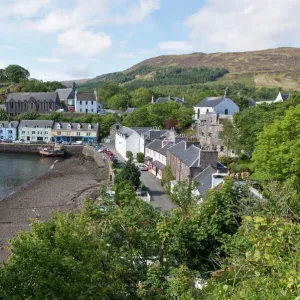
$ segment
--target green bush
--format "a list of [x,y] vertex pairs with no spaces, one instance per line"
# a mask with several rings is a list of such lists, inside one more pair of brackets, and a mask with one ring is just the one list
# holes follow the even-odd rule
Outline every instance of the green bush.
[[126,153],[126,157],[129,159],[133,159],[133,155],[132,151],[127,151]]
[[144,157],[145,159],[144,153],[140,152],[138,153],[137,154],[137,162],[140,163],[144,163]]

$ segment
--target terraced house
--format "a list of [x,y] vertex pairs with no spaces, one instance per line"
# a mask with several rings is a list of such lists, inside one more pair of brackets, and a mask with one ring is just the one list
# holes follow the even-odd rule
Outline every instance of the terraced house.
[[98,140],[99,132],[99,124],[97,123],[93,124],[83,123],[66,123],[56,122],[53,127],[52,134],[52,138],[53,138],[55,142],[74,142],[78,141],[87,142],[94,142]]
[[8,116],[12,116],[27,112],[33,110],[40,114],[47,114],[60,108],[60,100],[57,92],[35,93],[10,93],[9,90],[6,99],[6,111]]
[[13,141],[17,139],[17,130],[19,122],[17,121],[11,121],[13,122],[5,121],[0,121],[0,140],[11,140]]
[[51,141],[52,132],[51,132],[54,122],[55,121],[49,120],[21,120],[18,129],[18,139],[21,140],[27,141],[34,142],[40,141],[47,142]]

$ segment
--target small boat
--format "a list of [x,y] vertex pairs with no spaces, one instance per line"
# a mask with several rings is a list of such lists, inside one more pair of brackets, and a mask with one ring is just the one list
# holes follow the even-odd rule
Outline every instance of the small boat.
[[39,148],[38,148],[40,155],[44,156],[55,157],[64,156],[65,153],[64,148],[58,145],[53,146],[55,147]]

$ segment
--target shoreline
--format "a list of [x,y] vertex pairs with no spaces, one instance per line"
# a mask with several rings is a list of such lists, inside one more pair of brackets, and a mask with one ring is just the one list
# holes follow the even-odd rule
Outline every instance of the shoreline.
[[102,171],[108,167],[104,162],[100,165],[95,163],[94,159],[81,155],[59,161],[50,165],[48,171],[26,185],[21,187],[14,193],[0,200],[0,262],[5,261],[10,253],[5,248],[8,244],[8,240],[16,236],[22,230],[28,230],[30,227],[29,219],[34,218],[43,221],[49,219],[54,212],[58,211],[69,212],[81,207],[85,198],[93,199],[97,197],[99,193],[100,182],[108,180],[108,173]]
[[[32,184],[33,184],[44,176],[48,174],[49,173],[54,170],[54,168],[55,164],[59,162],[61,160],[56,159],[48,168],[49,169],[39,175],[35,178],[31,179],[29,182],[25,183],[13,190],[10,190],[10,192],[8,195],[4,195],[4,197],[0,198],[0,203],[7,198],[12,196],[18,193],[23,190],[29,189]],[[53,167],[53,168],[50,167],[54,166]],[[33,155],[35,154],[30,154]],[[1,219],[0,222],[1,224]]]

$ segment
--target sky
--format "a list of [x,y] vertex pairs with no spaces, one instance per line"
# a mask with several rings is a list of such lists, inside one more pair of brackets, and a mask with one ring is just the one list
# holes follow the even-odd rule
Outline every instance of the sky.
[[142,0],[0,0],[0,30],[1,34],[0,45],[0,68],[4,68],[10,64],[19,64],[30,71],[31,77],[45,81],[52,80],[68,80],[94,77],[103,74],[124,70],[143,60],[160,55],[199,52],[209,53],[218,52],[246,51],[280,47],[300,47],[300,17],[299,19],[300,0]]

